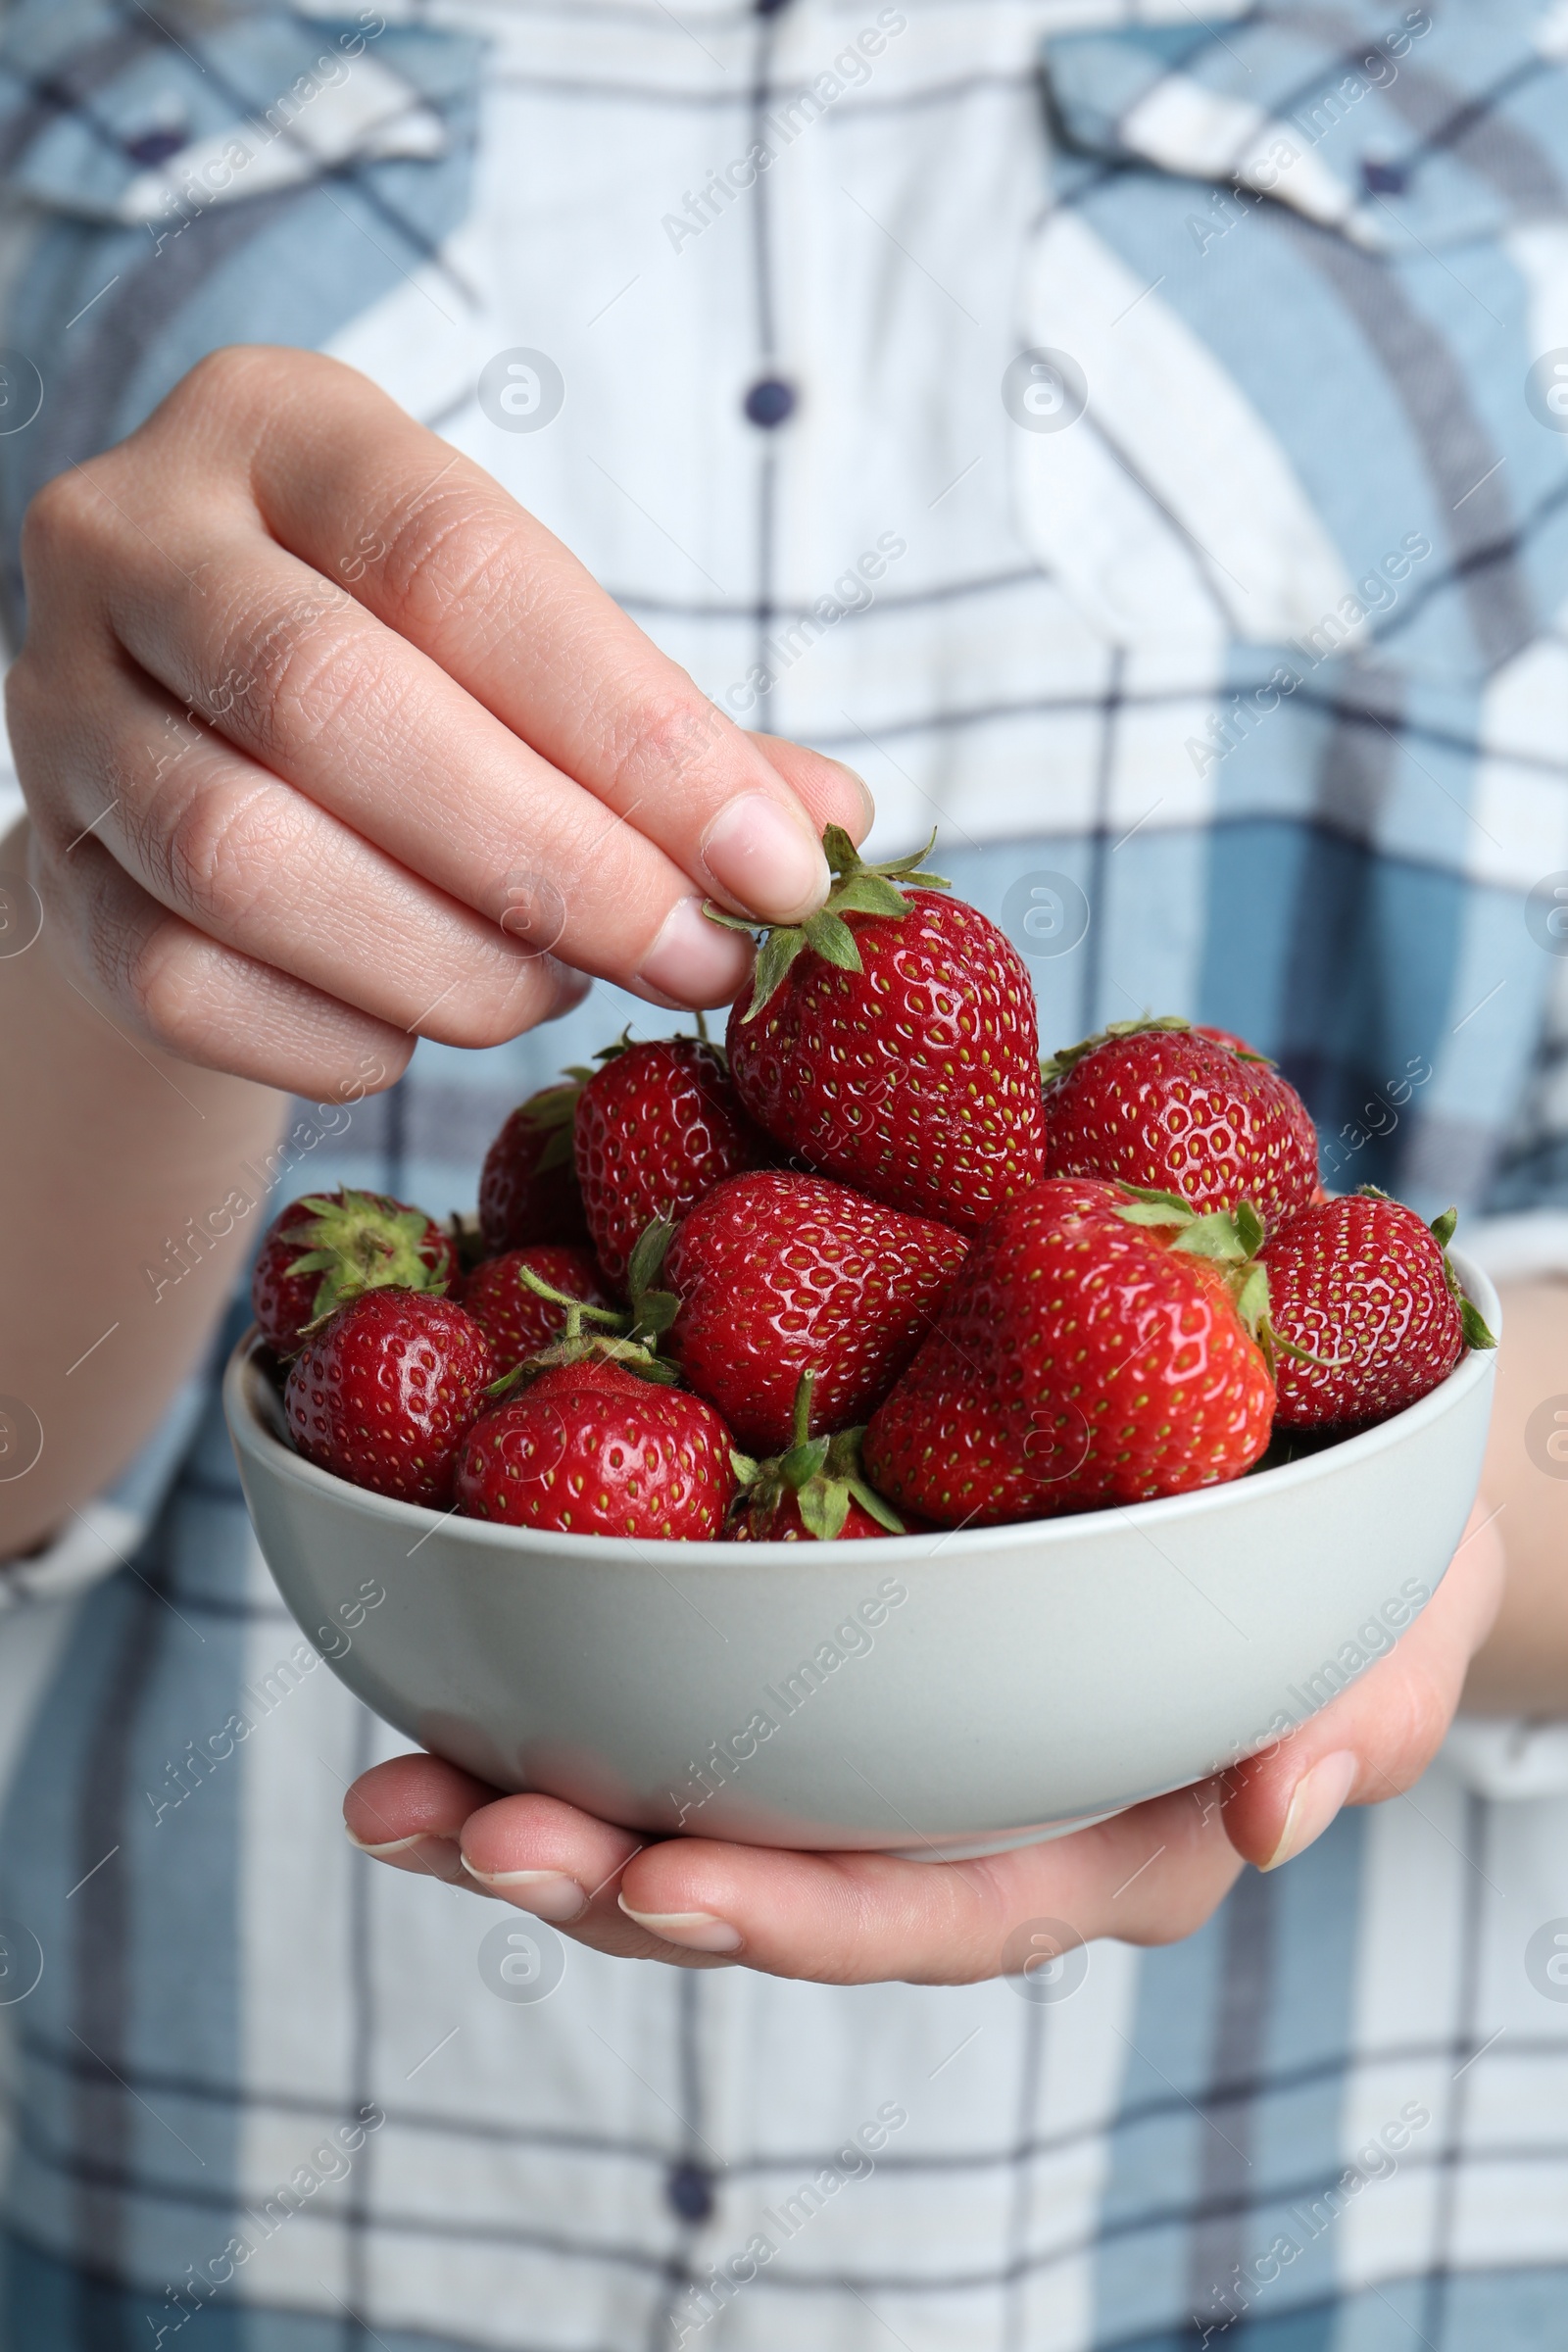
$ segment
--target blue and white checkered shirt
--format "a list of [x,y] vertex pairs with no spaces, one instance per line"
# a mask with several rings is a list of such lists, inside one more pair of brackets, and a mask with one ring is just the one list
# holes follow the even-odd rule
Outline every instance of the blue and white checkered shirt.
[[[263,339],[330,349],[496,472],[736,718],[829,749],[870,779],[888,850],[940,826],[944,868],[1030,956],[1048,1045],[1152,1006],[1239,1030],[1282,1060],[1320,1121],[1327,1178],[1470,1207],[1504,1271],[1568,1267],[1568,8],[1559,0],[1193,6],[1138,0],[436,0],[381,9],[17,0],[0,11],[0,542],[12,636],[21,628],[16,527],[38,483],[122,435],[209,348]],[[341,1838],[342,1788],[397,1743],[301,1645],[255,1552],[210,1382],[128,1483],[10,1579],[0,1653],[0,2019],[7,2061],[0,2343],[9,2352],[208,2343],[241,2352],[1174,2352],[1243,2324],[1261,2352],[1471,2352],[1568,2344],[1567,1733],[1464,1726],[1410,1797],[1350,1815],[1277,1877],[1249,1873],[1201,1933],[1158,1952],[1102,1941],[1069,1998],[1025,1999],[1016,1984],[845,1988],[619,1962],[570,1944],[549,2000],[512,2001],[481,1947],[503,1914],[458,1891],[372,1867]],[[563,1026],[481,1056],[425,1045],[405,1081],[331,1132],[303,1104],[271,1199],[349,1180],[446,1207],[469,1200],[486,1138],[518,1096],[647,1009],[603,991]],[[740,2285],[729,2264],[762,2229],[778,2251]]]

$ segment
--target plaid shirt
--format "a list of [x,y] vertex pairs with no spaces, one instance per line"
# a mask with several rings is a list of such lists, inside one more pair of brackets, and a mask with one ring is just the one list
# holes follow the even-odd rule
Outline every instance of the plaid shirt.
[[[780,8],[466,0],[364,12],[54,0],[0,12],[4,415],[37,414],[0,438],[0,543],[39,481],[125,432],[203,351],[237,337],[330,348],[496,472],[734,716],[837,752],[872,781],[888,849],[940,825],[944,866],[1031,957],[1048,1044],[1152,1005],[1240,1029],[1282,1060],[1319,1118],[1328,1177],[1490,1209],[1512,1267],[1568,1262],[1568,1018],[1551,895],[1568,859],[1568,138],[1563,0],[1193,11],[1180,0],[799,0]],[[9,2090],[0,2336],[7,2352],[208,2343],[249,2352],[512,2350],[1160,2351],[1247,2326],[1268,2352],[1561,2345],[1568,2258],[1565,1736],[1465,1726],[1410,1797],[1348,1816],[1278,1877],[1248,1873],[1207,1928],[1168,1950],[1096,1943],[1081,1982],[843,1988],[611,1961],[495,1905],[370,1866],[340,1838],[342,1786],[397,1744],[301,1646],[254,1550],[210,1381],[127,1482],[11,1581],[0,1670],[0,1996]],[[604,992],[562,1026],[479,1057],[426,1046],[402,1085],[331,1124],[303,1104],[265,1205],[342,1179],[446,1205],[469,1198],[483,1142],[517,1096],[646,1009]]]

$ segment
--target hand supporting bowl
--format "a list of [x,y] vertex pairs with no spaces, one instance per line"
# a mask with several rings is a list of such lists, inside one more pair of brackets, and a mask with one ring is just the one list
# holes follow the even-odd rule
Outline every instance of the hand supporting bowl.
[[[648,1543],[548,1534],[433,1512],[356,1489],[305,1461],[284,1442],[281,1411],[253,1336],[230,1358],[223,1400],[262,1553],[302,1632],[359,1697],[412,1740],[504,1789],[543,1790],[629,1828],[806,1849],[869,1849],[942,1860],[1051,1838],[1224,1768],[1304,1720],[1387,1649],[1434,1592],[1462,1534],[1485,1450],[1494,1356],[1470,1352],[1437,1391],[1387,1422],[1288,1465],[1166,1500],[1003,1527],[834,1544]],[[1500,1314],[1491,1283],[1453,1251],[1462,1285],[1495,1332]]]

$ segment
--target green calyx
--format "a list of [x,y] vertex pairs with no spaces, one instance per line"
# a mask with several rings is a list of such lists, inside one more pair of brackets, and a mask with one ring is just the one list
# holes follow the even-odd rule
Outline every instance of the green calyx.
[[[1451,1206],[1431,1222],[1431,1230],[1442,1251],[1446,1280],[1459,1309],[1463,1337],[1467,1348],[1482,1350],[1494,1348],[1497,1343],[1479,1311],[1465,1295],[1448,1255],[1448,1247],[1457,1225],[1457,1209]],[[1364,1192],[1375,1192],[1376,1188],[1362,1187]]]
[[860,1450],[862,1427],[814,1438],[808,1435],[815,1371],[803,1373],[793,1401],[793,1446],[782,1455],[756,1467],[747,1487],[746,1507],[764,1523],[787,1494],[794,1494],[803,1525],[820,1542],[836,1542],[844,1528],[853,1499],[891,1535],[904,1535],[904,1523],[865,1479]]
[[1102,1045],[1134,1035],[1164,1032],[1188,1032],[1192,1025],[1184,1016],[1168,1015],[1164,1016],[1147,1016],[1133,1021],[1114,1023],[1072,1046],[1058,1050],[1041,1062],[1042,1081],[1046,1083],[1062,1075]]
[[834,880],[824,906],[798,925],[762,926],[707,903],[704,910],[710,920],[730,929],[749,933],[765,932],[756,964],[752,1000],[744,1018],[752,1021],[775,992],[798,956],[808,948],[838,968],[858,973],[863,968],[853,929],[844,918],[852,912],[899,920],[909,910],[904,888],[950,889],[948,879],[923,869],[923,861],[935,844],[935,830],[918,854],[875,865],[864,862],[845,830],[832,824],[824,829],[821,845]]
[[520,1106],[522,1121],[532,1131],[546,1139],[534,1167],[539,1175],[571,1162],[573,1154],[573,1129],[577,1105],[583,1087],[594,1073],[583,1065],[569,1065],[563,1081],[545,1089]]
[[1251,1202],[1243,1200],[1234,1211],[1199,1212],[1178,1194],[1122,1183],[1119,1189],[1129,1198],[1116,1213],[1132,1225],[1181,1229],[1172,1248],[1223,1263],[1247,1262],[1254,1258],[1263,1242],[1265,1230],[1261,1216]]
[[[573,1157],[575,1116],[583,1089],[596,1073],[589,1065],[567,1065],[561,1081],[541,1091],[518,1107],[525,1126],[545,1140],[534,1168],[538,1175],[570,1163]],[[592,1061],[602,1067],[622,1056],[634,1044],[629,1025],[616,1040],[594,1054]],[[700,1009],[695,1015],[697,1041],[707,1047],[724,1069],[728,1067],[722,1049],[709,1038],[706,1019]]]
[[429,1236],[429,1221],[421,1210],[407,1208],[371,1193],[345,1190],[340,1199],[306,1197],[299,1205],[311,1214],[284,1238],[304,1244],[304,1251],[285,1268],[289,1276],[320,1272],[308,1331],[313,1331],[342,1304],[373,1288],[396,1287],[442,1296],[448,1287],[445,1274],[431,1267],[420,1253]]
[[1200,1257],[1223,1268],[1240,1322],[1262,1348],[1272,1373],[1275,1350],[1308,1361],[1317,1361],[1280,1336],[1270,1323],[1268,1274],[1256,1257],[1266,1235],[1263,1220],[1253,1203],[1243,1200],[1234,1211],[1198,1212],[1177,1194],[1121,1184],[1129,1200],[1116,1213],[1131,1225],[1176,1231],[1176,1238],[1167,1244],[1173,1252]]
[[527,1265],[517,1268],[519,1278],[531,1292],[564,1310],[564,1329],[558,1340],[493,1383],[486,1393],[494,1401],[531,1384],[541,1373],[555,1366],[596,1360],[612,1362],[655,1385],[676,1386],[680,1376],[677,1366],[657,1354],[659,1337],[674,1319],[680,1303],[671,1294],[651,1292],[648,1284],[656,1277],[674,1227],[668,1220],[655,1219],[645,1230],[632,1255],[628,1277],[630,1312],[599,1307],[556,1289]]
[[[1042,1081],[1047,1084],[1065,1073],[1102,1045],[1137,1035],[1192,1032],[1193,1025],[1186,1017],[1173,1015],[1155,1016],[1148,1015],[1135,1020],[1109,1024],[1102,1030],[1072,1046],[1058,1050],[1041,1062]],[[1227,1048],[1238,1058],[1271,1068],[1275,1066],[1269,1057],[1255,1053],[1237,1054],[1235,1048]]]

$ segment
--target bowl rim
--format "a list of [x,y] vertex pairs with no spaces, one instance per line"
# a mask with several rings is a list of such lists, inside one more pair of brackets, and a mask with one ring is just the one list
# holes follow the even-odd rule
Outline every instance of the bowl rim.
[[[261,1337],[253,1324],[235,1344],[221,1385],[225,1415],[236,1451],[249,1454],[290,1485],[408,1531],[431,1534],[445,1523],[460,1542],[481,1551],[612,1564],[647,1563],[651,1548],[693,1567],[795,1567],[828,1573],[837,1561],[909,1563],[933,1560],[961,1537],[963,1562],[1027,1546],[1057,1547],[1096,1540],[1130,1519],[1149,1534],[1199,1514],[1247,1508],[1251,1497],[1305,1488],[1416,1435],[1459,1405],[1475,1387],[1492,1377],[1496,1351],[1468,1349],[1447,1378],[1402,1412],[1298,1461],[1175,1495],[1041,1519],[875,1539],[849,1539],[830,1544],[642,1539],[567,1534],[471,1519],[358,1488],[297,1454],[270,1427],[261,1401]],[[1461,1287],[1500,1341],[1502,1310],[1493,1282],[1462,1250],[1449,1250]]]

